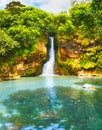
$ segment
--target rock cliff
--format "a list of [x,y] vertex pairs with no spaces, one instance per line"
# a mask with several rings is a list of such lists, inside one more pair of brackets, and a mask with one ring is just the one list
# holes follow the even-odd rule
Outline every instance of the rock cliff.
[[41,74],[42,70],[43,62],[46,60],[47,56],[47,50],[45,46],[45,43],[41,42],[43,43],[39,42],[41,43],[38,43],[36,51],[30,53],[30,55],[26,56],[19,56],[13,57],[13,65],[11,65],[8,63],[7,62],[3,63],[2,67],[0,69],[1,74],[0,75],[1,79],[0,77],[1,81],[3,79],[17,79],[21,77],[22,76],[33,76]]
[[97,75],[102,75],[102,61],[100,57],[102,56],[102,43],[101,43],[97,41],[89,41],[86,39],[85,38],[81,39],[80,40],[78,36],[76,37],[74,37],[66,41],[65,43],[61,42],[57,43],[58,47],[58,50],[56,56],[55,72],[56,74],[67,75],[82,75],[86,76],[88,75],[92,75],[96,76]]

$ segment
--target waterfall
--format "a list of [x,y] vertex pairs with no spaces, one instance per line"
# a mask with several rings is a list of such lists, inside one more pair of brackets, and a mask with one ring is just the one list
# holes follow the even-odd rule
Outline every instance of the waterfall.
[[49,56],[49,60],[44,64],[43,69],[42,76],[45,76],[45,85],[46,85],[48,89],[48,93],[47,94],[48,98],[50,98],[50,102],[53,109],[55,107],[55,103],[53,102],[55,102],[56,94],[54,88],[54,82],[53,78],[54,72],[55,56],[54,47],[54,38],[52,37],[50,37],[50,45]]
[[42,75],[45,76],[53,76],[54,74],[54,67],[55,59],[54,46],[54,38],[52,37],[50,37],[50,42],[51,46],[49,52],[49,59],[44,65]]

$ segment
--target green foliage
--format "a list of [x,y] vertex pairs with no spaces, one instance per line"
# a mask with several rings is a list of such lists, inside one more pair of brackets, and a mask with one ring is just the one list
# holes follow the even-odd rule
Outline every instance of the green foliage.
[[23,26],[19,25],[15,27],[10,27],[7,32],[8,32],[8,34],[12,36],[12,38],[20,43],[20,47],[22,48],[26,48],[24,49],[28,48],[32,47],[32,46],[36,41],[37,37],[40,35],[38,31],[34,29],[30,28],[25,27],[27,26],[21,25]]
[[72,22],[68,14],[64,13],[60,13],[56,18],[56,30],[58,42],[59,41],[65,42],[75,31],[75,27],[74,27]]
[[66,75],[70,75],[68,74],[72,75],[76,75],[78,70],[80,70],[81,66],[80,65],[80,58],[75,58],[73,59],[65,57],[68,58],[64,61],[61,60],[61,56],[58,50],[57,58],[57,62],[58,68],[63,70],[63,73]]
[[74,24],[74,25],[79,26],[83,23],[84,20],[86,20],[86,16],[89,10],[89,4],[81,4],[83,5],[78,5],[71,8],[70,11],[71,17]]
[[[69,14],[68,14],[64,12],[57,15],[51,14],[41,10],[39,10],[31,6],[27,7],[23,5],[19,2],[13,1],[8,4],[7,3],[6,9],[2,10],[0,10],[0,29],[4,31],[0,31],[0,55],[4,56],[12,54],[11,55],[15,53],[15,55],[25,55],[25,56],[29,54],[36,49],[35,46],[38,46],[38,43],[41,42],[41,37],[45,37],[45,39],[47,39],[49,35],[55,36],[58,43],[62,43],[66,42],[70,39],[73,39],[80,43],[85,46],[90,45],[92,40],[93,42],[98,41],[99,45],[100,44],[102,43],[102,4],[101,0],[97,1],[98,0],[92,0],[92,2],[87,2],[87,0],[80,0],[79,3],[71,8]],[[93,69],[102,70],[102,56],[101,49],[98,50],[97,47],[93,48],[94,47],[90,47],[82,56],[80,60],[78,59],[80,58],[73,60],[72,58],[72,61],[61,64],[62,66],[66,66],[65,72],[68,68],[74,72],[81,68],[89,70],[89,69]],[[74,36],[77,35],[78,33],[78,38],[74,39]],[[61,63],[59,58],[59,64]],[[78,64],[78,68],[77,66],[76,64]]]
[[11,26],[12,22],[12,15],[6,10],[0,10],[0,28],[2,29],[6,29],[6,30]]
[[84,55],[83,54],[80,60],[80,63],[82,68],[88,70],[89,69],[93,69],[97,68],[98,71],[98,69],[101,70],[102,68],[101,64],[102,66],[102,58],[101,54],[102,56],[101,52],[102,48],[101,46],[97,46],[95,47],[89,48],[86,50],[86,54],[85,52]]
[[[48,34],[53,34],[54,30],[55,30],[54,25],[54,16],[53,14],[49,14],[43,11],[37,9],[33,7],[26,7],[21,4],[18,2],[12,2],[7,5],[6,10],[1,10],[0,13],[1,14],[0,17],[1,22],[0,23],[0,27],[11,37],[12,37],[13,40],[18,42],[19,44],[19,48],[16,52],[15,50],[15,54],[20,55],[24,55],[25,52],[26,56],[29,52],[33,51],[35,44],[37,44],[42,36],[46,36],[46,39]],[[19,9],[19,12],[16,12],[15,9]],[[15,13],[12,12],[14,11]]]
[[95,37],[95,32],[96,30],[94,26],[95,26],[93,14],[90,7],[90,3],[86,4],[84,4],[75,6],[72,8],[71,8],[70,12],[73,23],[76,27],[79,31],[80,30],[83,35],[89,39],[91,39]]
[[98,55],[97,64],[97,70],[102,71],[102,51],[100,51]]
[[92,0],[91,8],[94,18],[95,27],[96,31],[95,36],[96,36],[98,40],[102,40],[102,21],[101,23],[102,17],[102,1],[100,0]]
[[20,12],[20,7],[24,7],[25,5],[22,4],[18,1],[13,1],[7,4],[5,9],[9,10],[12,14],[15,14]]
[[13,52],[11,51],[15,48],[18,48],[19,47],[19,43],[16,41],[15,41],[3,31],[1,29],[0,32],[0,54],[1,56],[5,55],[10,52]]
[[102,10],[102,0],[92,0],[92,8],[95,12],[96,11]]
[[[102,26],[101,22],[102,16],[102,8],[100,6],[102,5],[100,1],[99,0],[96,5],[95,3],[97,0],[95,1],[93,0],[91,5],[91,3],[84,4],[80,4],[75,6],[70,9],[70,13],[73,23],[79,31],[80,30],[82,31],[80,32],[90,40],[91,39],[98,39],[98,40],[102,39]],[[96,8],[97,5],[97,9],[95,11],[94,8]]]

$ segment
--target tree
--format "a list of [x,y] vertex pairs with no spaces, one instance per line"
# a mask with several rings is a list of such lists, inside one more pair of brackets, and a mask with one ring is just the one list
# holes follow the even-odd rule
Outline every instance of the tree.
[[20,8],[23,7],[24,7],[26,6],[22,4],[18,1],[14,1],[10,2],[9,4],[7,4],[5,9],[9,10],[12,14],[15,14],[20,12]]
[[94,18],[95,25],[96,31],[96,37],[100,40],[102,40],[102,0],[92,0],[92,2],[91,7]]
[[69,37],[70,36],[75,32],[75,27],[74,27],[72,22],[68,14],[67,14],[63,12],[58,15],[57,16],[55,19],[56,19],[56,23],[55,26],[56,24],[56,29],[57,37],[58,41],[62,41],[65,42]]
[[3,29],[3,28],[8,29],[10,26],[12,22],[12,17],[11,13],[6,10],[0,10],[0,28]]
[[15,41],[2,30],[0,30],[0,54],[1,56],[5,56],[8,52],[12,51],[14,48],[18,48],[19,47],[19,43]]
[[91,9],[91,4],[89,3],[85,4],[83,4],[77,5],[71,8],[70,12],[71,18],[73,22],[73,23],[76,27],[78,31],[79,29],[83,35],[89,39],[89,40],[94,38],[96,37],[95,35],[97,30],[96,29],[95,22],[95,18],[93,13]]
[[99,11],[100,10],[101,12],[102,8],[102,0],[92,0],[92,5],[93,11]]

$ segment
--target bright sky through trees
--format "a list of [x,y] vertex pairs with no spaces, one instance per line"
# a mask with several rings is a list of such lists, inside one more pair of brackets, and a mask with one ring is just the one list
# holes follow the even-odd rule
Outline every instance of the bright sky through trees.
[[[71,4],[71,0],[17,0],[19,1],[23,4],[27,5],[31,5],[46,11],[49,12],[51,12],[57,14],[61,12],[62,11],[66,11],[69,7],[70,9]],[[12,1],[13,0],[0,0],[0,8],[5,8],[6,4]]]

